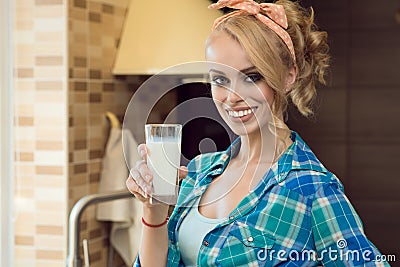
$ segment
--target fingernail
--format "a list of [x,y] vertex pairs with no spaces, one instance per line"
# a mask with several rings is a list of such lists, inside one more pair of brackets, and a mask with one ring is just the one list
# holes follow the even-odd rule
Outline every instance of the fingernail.
[[150,182],[151,176],[150,175],[146,175],[145,178],[147,182]]
[[151,192],[151,190],[152,190],[150,186],[149,185],[146,189],[146,192]]

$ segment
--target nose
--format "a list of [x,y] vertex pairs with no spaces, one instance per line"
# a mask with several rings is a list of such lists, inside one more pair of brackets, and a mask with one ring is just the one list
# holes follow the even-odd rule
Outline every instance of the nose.
[[228,88],[227,91],[227,99],[226,99],[228,103],[236,103],[242,101],[243,99],[239,94],[234,88]]

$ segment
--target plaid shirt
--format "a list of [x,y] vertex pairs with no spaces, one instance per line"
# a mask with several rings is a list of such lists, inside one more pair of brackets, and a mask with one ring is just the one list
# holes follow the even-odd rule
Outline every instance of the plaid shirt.
[[[320,163],[310,149],[296,133],[292,132],[293,143],[275,164],[268,171],[253,191],[249,193],[229,215],[225,220],[207,234],[202,242],[197,260],[198,266],[347,266],[390,266],[385,262],[378,261],[381,254],[375,246],[365,237],[361,220],[343,192],[343,187],[340,181]],[[240,147],[240,140],[238,137],[226,151],[199,155],[188,164],[189,173],[182,183],[178,201],[168,223],[169,246],[167,266],[184,266],[181,259],[178,243],[179,227],[193,204],[205,191],[213,178],[221,174],[231,158],[236,156]],[[141,266],[138,258],[134,266]]]

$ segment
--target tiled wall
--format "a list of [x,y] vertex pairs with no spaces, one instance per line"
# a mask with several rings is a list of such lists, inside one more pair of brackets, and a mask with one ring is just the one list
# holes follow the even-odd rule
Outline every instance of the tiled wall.
[[[102,157],[107,139],[108,124],[105,118],[105,112],[110,111],[116,114],[119,118],[123,117],[127,105],[134,88],[141,79],[130,81],[118,80],[113,77],[111,72],[126,12],[127,1],[105,1],[95,1],[75,0],[68,3],[68,10],[69,14],[68,25],[69,46],[68,51],[69,72],[68,87],[68,124],[69,178],[68,206],[70,210],[76,201],[85,195],[98,192]],[[108,224],[97,221],[95,217],[95,209],[93,205],[83,214],[81,226],[81,239],[88,239],[91,266],[106,266],[108,251]]]
[[398,66],[400,59],[400,25],[396,18],[396,13],[400,7],[400,2],[396,0],[385,1],[384,5],[377,6],[374,0],[313,1],[303,0],[305,6],[313,6],[316,12],[316,18],[322,28],[328,31],[332,54],[332,71],[330,87],[319,90],[319,111],[314,122],[310,122],[303,119],[292,118],[292,124],[308,142],[326,166],[335,172],[344,183],[347,194],[363,220],[367,235],[383,253],[390,254],[396,253],[399,260],[398,241],[400,237],[399,222],[400,198],[398,192],[400,187],[399,176],[395,166],[399,161],[398,152],[400,148],[400,126],[398,122],[400,115],[400,70]]
[[66,2],[62,0],[16,0],[15,5],[15,30],[14,34],[16,55],[15,60],[15,166],[15,256],[14,261],[16,266],[63,266],[65,262],[66,250],[66,227],[68,190],[67,189],[67,125],[67,75]]
[[[67,223],[69,212],[76,201],[85,195],[97,192],[100,177],[101,161],[108,131],[108,124],[104,115],[106,111],[114,112],[121,120],[128,102],[134,90],[142,81],[141,77],[119,80],[112,76],[111,71],[125,16],[128,1],[74,0],[20,0],[15,3],[16,70],[15,87],[15,187],[16,218],[15,223],[15,266],[64,266],[67,252]],[[108,224],[96,222],[94,207],[90,207],[83,215],[81,226],[82,232],[81,239],[88,238],[91,266],[106,266],[108,251]],[[117,257],[115,263],[122,263]]]

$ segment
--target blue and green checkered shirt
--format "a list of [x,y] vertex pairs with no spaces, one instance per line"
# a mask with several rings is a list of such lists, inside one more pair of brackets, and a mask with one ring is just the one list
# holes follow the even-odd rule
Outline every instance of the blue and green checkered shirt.
[[[311,150],[296,133],[292,132],[291,136],[293,143],[280,158],[266,173],[255,189],[244,198],[228,217],[207,234],[203,240],[197,260],[197,266],[356,266],[389,266],[388,263],[379,261],[380,253],[364,234],[362,222],[344,193],[342,183],[321,164]],[[178,242],[179,227],[192,206],[206,190],[213,178],[218,176],[224,171],[231,157],[235,157],[240,149],[240,140],[238,137],[226,151],[199,155],[188,164],[189,175],[182,181],[178,202],[170,218],[168,225],[169,246],[167,266],[184,266],[182,262]],[[134,266],[140,266],[138,257]]]

